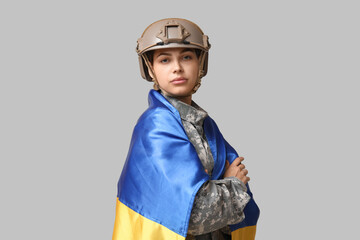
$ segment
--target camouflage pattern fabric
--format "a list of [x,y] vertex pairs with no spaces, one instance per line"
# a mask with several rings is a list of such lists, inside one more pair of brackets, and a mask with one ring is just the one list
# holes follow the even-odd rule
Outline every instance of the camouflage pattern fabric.
[[[247,189],[244,183],[234,177],[229,177],[224,179],[207,181],[199,190],[195,198],[193,207],[190,218],[187,240],[224,240],[231,239],[231,233],[228,225],[238,223],[244,219],[243,210],[251,197],[246,193]],[[203,129],[203,125],[204,119],[208,116],[207,112],[197,105],[193,100],[190,106],[175,98],[167,96],[162,93],[167,100],[179,111],[183,126],[190,141],[194,146],[205,171],[211,176],[214,165],[214,160]]]

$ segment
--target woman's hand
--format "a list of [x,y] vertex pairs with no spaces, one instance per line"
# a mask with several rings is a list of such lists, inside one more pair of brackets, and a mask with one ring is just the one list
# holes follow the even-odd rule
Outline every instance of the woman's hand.
[[232,177],[232,176],[237,178],[241,181],[246,184],[250,181],[250,179],[247,175],[249,170],[245,169],[245,165],[241,163],[244,159],[243,157],[239,157],[235,159],[231,165],[230,164],[228,160],[226,160],[224,177]]

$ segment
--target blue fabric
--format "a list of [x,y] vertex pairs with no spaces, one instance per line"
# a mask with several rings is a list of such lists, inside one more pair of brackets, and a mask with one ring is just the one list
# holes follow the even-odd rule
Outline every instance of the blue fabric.
[[[210,179],[205,172],[194,147],[189,140],[183,127],[179,113],[162,95],[155,90],[151,90],[149,94],[149,107],[139,119],[134,129],[129,151],[118,185],[118,200],[143,216],[164,226],[185,237],[187,232],[190,215],[196,193],[204,182]],[[211,118],[207,117],[204,121],[204,130],[215,161],[212,179],[220,179],[224,172],[226,158],[231,162],[238,156],[235,150],[225,141],[216,124]]]

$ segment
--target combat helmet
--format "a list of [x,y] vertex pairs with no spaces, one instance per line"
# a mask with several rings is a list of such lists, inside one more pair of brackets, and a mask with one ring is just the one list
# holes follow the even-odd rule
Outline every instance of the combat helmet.
[[198,81],[194,89],[194,93],[200,86],[201,78],[205,76],[207,72],[208,60],[208,53],[210,46],[207,35],[204,35],[203,31],[194,23],[188,20],[179,18],[167,18],[154,22],[145,29],[141,37],[137,41],[136,51],[139,57],[139,61],[141,76],[148,81],[153,81],[148,71],[148,70],[152,71],[149,59],[147,53],[153,50],[164,48],[180,48],[178,47],[192,48],[200,50],[199,61],[200,64],[199,69],[199,76]]

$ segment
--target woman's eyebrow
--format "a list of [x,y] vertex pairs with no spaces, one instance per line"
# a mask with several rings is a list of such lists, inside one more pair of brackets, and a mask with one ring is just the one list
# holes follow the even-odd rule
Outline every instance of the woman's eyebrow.
[[193,50],[189,48],[186,48],[184,49],[179,53],[189,52],[187,51],[193,52]]
[[[163,52],[159,53],[160,54],[154,57],[157,58],[161,56],[171,56],[171,54],[167,52]],[[188,48],[184,49],[179,53],[182,54],[186,52],[193,52],[193,50]]]
[[163,52],[156,56],[157,59],[158,57],[163,55],[167,56],[171,56],[171,54],[166,52]]

